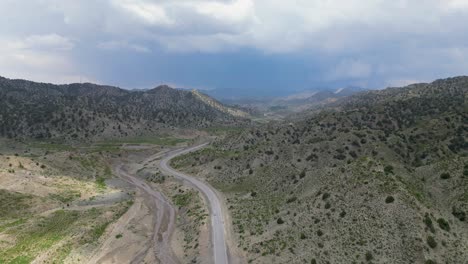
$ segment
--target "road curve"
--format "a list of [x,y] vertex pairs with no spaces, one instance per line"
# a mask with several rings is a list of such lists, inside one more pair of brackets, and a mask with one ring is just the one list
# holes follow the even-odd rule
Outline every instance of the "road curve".
[[188,182],[204,194],[207,199],[211,215],[211,224],[214,261],[215,264],[228,264],[227,246],[225,236],[225,222],[220,201],[213,188],[206,183],[203,182],[183,173],[177,171],[168,165],[169,161],[177,156],[198,150],[209,144],[207,143],[188,148],[171,152],[160,162],[160,167],[162,171],[177,178]]

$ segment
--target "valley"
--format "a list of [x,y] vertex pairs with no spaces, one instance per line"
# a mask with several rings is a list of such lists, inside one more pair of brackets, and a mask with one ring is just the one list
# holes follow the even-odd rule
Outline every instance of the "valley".
[[[247,114],[244,107],[226,106],[203,94],[164,87],[136,94],[115,88],[86,86],[56,86],[11,80],[1,89],[4,102],[32,92],[31,107],[48,118],[36,122],[30,110],[8,103],[0,113],[3,132],[0,146],[0,263],[413,263],[462,263],[468,258],[467,213],[468,208],[467,77],[458,77],[378,91],[366,91],[336,98],[320,106],[275,119]],[[189,114],[154,120],[163,111],[177,112],[173,104],[188,105]],[[47,108],[33,106],[38,102],[50,97],[54,98]],[[157,107],[147,107],[149,97]],[[79,109],[97,114],[79,114]],[[110,125],[117,128],[109,132]]]

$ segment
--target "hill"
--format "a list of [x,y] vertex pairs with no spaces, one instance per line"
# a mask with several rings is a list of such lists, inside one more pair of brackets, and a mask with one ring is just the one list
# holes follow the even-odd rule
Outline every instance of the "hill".
[[312,113],[298,121],[272,123],[241,132],[216,142],[211,148],[179,158],[173,165],[204,178],[225,194],[239,248],[243,250],[249,261],[257,263],[464,263],[468,258],[468,142],[468,77],[458,77],[425,84],[417,84],[406,87],[367,92],[349,97],[327,110]]
[[174,89],[167,86],[161,86],[148,90],[130,91],[110,86],[105,86],[88,83],[81,84],[57,85],[20,80],[12,80],[0,77],[0,135],[12,138],[23,137],[30,137],[39,139],[56,138],[82,140],[148,135],[165,129],[184,128],[202,128],[215,125],[242,123],[248,115],[237,109],[225,106],[213,99],[196,91],[186,91]]

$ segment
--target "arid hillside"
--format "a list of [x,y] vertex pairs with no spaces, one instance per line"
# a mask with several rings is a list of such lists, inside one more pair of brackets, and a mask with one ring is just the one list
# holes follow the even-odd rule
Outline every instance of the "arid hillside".
[[458,77],[425,84],[368,92],[350,97],[331,109],[310,114],[299,121],[272,123],[236,133],[214,143],[212,147],[177,159],[173,165],[207,180],[225,194],[238,246],[252,263],[465,263],[468,258],[468,142],[468,77]]
[[165,86],[160,86],[150,90],[129,91],[115,87],[98,85],[87,83],[81,84],[59,85],[32,82],[23,80],[11,80],[0,77],[0,136],[12,138],[29,138],[44,139],[57,138],[67,140],[85,140],[117,138],[167,133],[176,128],[203,128],[228,124],[238,124],[246,122],[247,114],[239,110],[222,105],[215,100],[196,91],[187,91],[175,89]]

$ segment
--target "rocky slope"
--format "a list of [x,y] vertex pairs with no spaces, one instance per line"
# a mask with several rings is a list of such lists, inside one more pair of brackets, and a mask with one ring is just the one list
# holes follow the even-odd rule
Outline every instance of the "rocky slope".
[[468,77],[458,77],[425,84],[369,92],[351,97],[333,109],[311,114],[304,119],[290,123],[273,123],[242,132],[215,143],[211,148],[179,158],[173,165],[205,178],[225,194],[239,246],[252,263],[463,263],[468,259],[468,142]]
[[82,84],[58,85],[0,78],[0,136],[13,137],[54,138],[85,140],[104,137],[109,138],[135,136],[153,134],[165,129],[169,130],[175,127],[180,128],[201,128],[215,125],[230,124],[238,122],[244,122],[243,118],[248,116],[241,111],[225,106],[206,96],[199,93],[174,89],[167,86],[160,86],[151,90],[139,91],[128,91],[116,87],[96,85],[88,83]]

